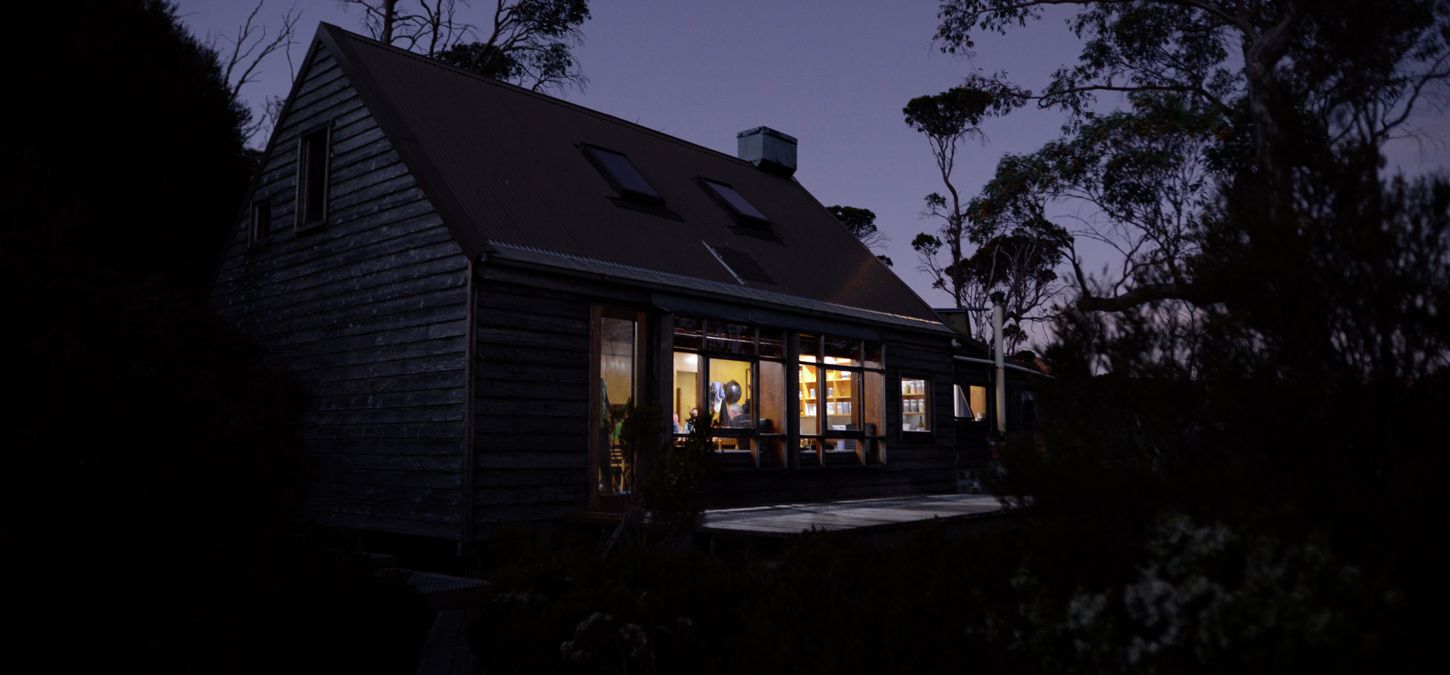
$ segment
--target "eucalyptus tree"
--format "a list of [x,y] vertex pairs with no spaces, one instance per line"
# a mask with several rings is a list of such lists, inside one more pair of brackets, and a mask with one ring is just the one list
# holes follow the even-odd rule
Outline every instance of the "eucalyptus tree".
[[[1055,379],[1041,386],[1044,446],[1006,450],[1003,494],[1029,495],[1045,534],[1033,541],[1040,553],[1012,577],[1030,598],[1013,597],[1005,614],[1025,622],[1014,650],[1047,672],[1209,672],[1269,670],[1290,662],[1327,670],[1417,671],[1439,657],[1426,617],[1436,612],[1446,559],[1426,556],[1416,540],[1436,522],[1416,506],[1436,499],[1450,459],[1434,441],[1450,396],[1450,189],[1442,168],[1426,176],[1387,176],[1385,146],[1411,131],[1416,113],[1443,101],[1450,72],[1450,2],[1435,0],[1364,2],[1286,0],[946,0],[936,37],[946,51],[969,52],[979,32],[1011,32],[1042,17],[1045,6],[1068,6],[1082,52],[1020,98],[1021,104],[1062,110],[1067,118],[1060,138],[1033,152],[1001,158],[994,177],[966,207],[971,223],[992,234],[1041,220],[1063,224],[1074,236],[1069,263],[1075,298],[1063,309],[1047,356]],[[1117,249],[1123,262],[1103,277],[1089,276],[1078,255],[1089,240]],[[1269,568],[1281,577],[1261,584],[1252,575]],[[1118,575],[1130,569],[1150,571],[1135,583]],[[1263,592],[1264,588],[1293,588],[1289,596]]]
[[[1095,204],[1118,227],[1141,230],[1123,241],[1130,258],[1124,276],[1100,295],[1077,274],[1080,307],[1117,312],[1156,300],[1179,299],[1202,305],[1224,299],[1226,290],[1194,268],[1209,220],[1222,221],[1227,196],[1258,225],[1238,233],[1249,247],[1272,242],[1274,230],[1300,228],[1306,200],[1323,199],[1324,172],[1333,166],[1377,180],[1382,149],[1450,75],[1450,13],[1444,0],[1402,0],[1380,3],[1314,2],[1299,0],[948,0],[940,5],[937,38],[945,52],[969,53],[979,31],[1006,33],[1041,18],[1044,6],[1063,5],[1077,8],[1068,25],[1084,44],[1077,62],[1059,67],[1037,93],[1026,92],[1020,100],[1069,113],[1065,137],[1031,159],[1006,161],[986,201],[1000,197],[1025,162],[1063,173],[1037,186],[1044,200],[1069,194]],[[1098,95],[1126,94],[1129,110],[1103,118],[1093,113]],[[1161,206],[1131,193],[1164,178],[1173,173]]]
[[344,7],[361,8],[363,26],[374,38],[489,77],[505,80],[538,91],[583,87],[587,82],[572,51],[583,42],[580,28],[590,17],[589,0],[500,0],[482,3],[486,8],[475,10],[469,0],[341,0]]
[[894,265],[889,256],[875,252],[889,243],[889,237],[880,231],[876,223],[877,215],[869,209],[842,205],[833,205],[826,208],[831,214],[852,236],[856,238],[869,250],[876,253],[876,257],[889,267]]
[[1012,350],[1027,338],[1021,323],[1047,318],[1040,312],[1056,292],[1055,269],[1072,241],[1063,228],[1041,217],[1023,219],[1009,224],[998,219],[986,224],[952,180],[962,142],[986,138],[979,125],[988,117],[1004,114],[1023,104],[1029,94],[992,76],[973,75],[957,86],[940,93],[914,98],[902,109],[907,124],[926,137],[945,193],[933,192],[925,196],[926,214],[937,222],[936,231],[919,233],[912,241],[923,270],[931,276],[933,286],[950,294],[956,307],[977,312],[971,332],[980,340],[990,339],[981,311],[998,292],[1005,298],[1007,324],[1003,335]]

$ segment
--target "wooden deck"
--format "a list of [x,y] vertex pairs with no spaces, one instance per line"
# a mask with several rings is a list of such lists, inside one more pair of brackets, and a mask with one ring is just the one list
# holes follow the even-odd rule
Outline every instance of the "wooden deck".
[[810,503],[798,503],[731,509],[707,510],[698,531],[703,533],[774,537],[784,537],[811,530],[826,531],[858,530],[903,526],[935,519],[958,520],[982,518],[1002,513],[1005,509],[996,497],[986,495],[944,494]]

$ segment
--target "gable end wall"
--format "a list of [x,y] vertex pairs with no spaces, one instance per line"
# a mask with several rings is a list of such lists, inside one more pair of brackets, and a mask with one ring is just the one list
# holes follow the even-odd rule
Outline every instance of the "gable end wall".
[[[253,199],[271,199],[273,235],[261,245],[249,245],[247,215],[237,224],[212,289],[211,302],[221,315],[260,345],[268,362],[292,372],[307,394],[302,433],[313,473],[303,510],[304,519],[324,525],[453,539],[460,535],[461,483],[468,267],[464,256],[328,50],[315,47],[255,183]],[[328,222],[322,229],[293,233],[298,135],[324,124],[331,124]]]

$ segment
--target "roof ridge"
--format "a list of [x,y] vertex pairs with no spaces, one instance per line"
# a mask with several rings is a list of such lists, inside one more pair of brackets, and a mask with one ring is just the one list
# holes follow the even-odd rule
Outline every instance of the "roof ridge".
[[319,27],[336,32],[338,36],[414,59],[426,64],[468,77],[483,83],[504,88],[539,99],[545,102],[569,108],[612,122],[632,127],[667,141],[703,151],[738,162],[750,164],[747,160],[643,125],[617,116],[556,97],[550,96],[500,79],[487,77],[424,55],[378,41],[327,22],[319,22]]

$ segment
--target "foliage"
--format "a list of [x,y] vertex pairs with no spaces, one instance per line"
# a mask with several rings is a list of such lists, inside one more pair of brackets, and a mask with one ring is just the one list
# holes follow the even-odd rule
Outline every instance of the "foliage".
[[[1205,209],[1210,206],[1224,166],[1215,140],[1229,131],[1220,117],[1181,98],[1169,96],[1134,96],[1135,109],[1101,115],[1088,113],[1063,137],[1028,155],[1006,155],[1000,159],[995,175],[968,205],[974,239],[1009,236],[1025,229],[1046,234],[1073,265],[1079,295],[1110,296],[1154,283],[1188,284],[1202,244]],[[1086,275],[1076,250],[1078,237],[1110,248],[1120,260],[1119,270],[1096,283]],[[1078,224],[1072,231],[1054,223],[1049,209],[1069,209],[1072,216],[1057,216]]]
[[[647,540],[658,542],[673,542],[688,538],[698,524],[704,508],[702,490],[706,482],[717,469],[714,453],[715,445],[711,435],[711,415],[697,420],[682,444],[665,443],[660,460],[641,485],[641,504],[649,515]],[[660,428],[663,429],[663,414],[660,414]]]
[[922,96],[910,100],[902,110],[906,124],[926,137],[948,197],[934,192],[926,196],[927,213],[941,222],[936,234],[920,233],[911,244],[922,260],[922,269],[932,276],[933,286],[950,293],[957,308],[965,307],[970,281],[960,265],[965,258],[963,247],[967,215],[964,211],[961,198],[951,179],[960,142],[968,138],[985,138],[978,126],[987,116],[1004,114],[1020,103],[1020,93],[994,79],[975,75],[963,84],[938,94]]
[[815,533],[796,536],[777,556],[759,557],[741,553],[707,556],[700,551],[629,547],[601,563],[586,540],[522,538],[501,558],[494,595],[484,606],[471,640],[489,672],[847,672],[902,673],[951,671],[965,664],[984,672],[1275,672],[1301,664],[1338,672],[1361,668],[1404,669],[1426,646],[1371,622],[1394,615],[1405,598],[1383,592],[1382,581],[1333,554],[1327,541],[1263,531],[1251,533],[1177,512],[1133,520],[1139,541],[1120,538],[1123,529],[1089,517],[1072,520],[1023,516],[989,527],[954,530],[930,526],[888,541]]
[[[8,108],[25,130],[6,146],[13,166],[24,167],[22,181],[11,186],[18,199],[7,206],[0,248],[8,263],[9,289],[45,290],[43,282],[59,271],[94,265],[146,278],[198,297],[205,291],[250,172],[239,129],[248,113],[230,97],[215,56],[168,19],[164,3],[146,2],[111,8],[104,3],[79,3],[62,13],[69,27],[45,45],[46,58],[16,71],[13,87],[34,94],[18,97]],[[24,272],[48,271],[28,279]],[[184,143],[165,144],[180,137]]]
[[[956,307],[979,312],[972,334],[980,340],[989,341],[989,326],[983,314],[995,293],[1005,297],[1006,319],[1004,340],[1013,351],[1026,338],[1021,323],[1043,319],[1039,312],[1055,294],[1056,267],[1071,241],[1064,229],[1042,218],[1022,218],[993,228],[979,221],[984,211],[975,204],[965,204],[951,179],[960,142],[969,138],[986,138],[978,125],[989,116],[1004,115],[1023,104],[1028,93],[1002,81],[1000,76],[972,75],[963,84],[940,93],[911,99],[903,110],[906,123],[927,138],[947,195],[934,192],[926,196],[926,213],[940,223],[936,231],[920,233],[911,241],[925,271],[933,278],[933,286],[951,294]],[[968,254],[967,243],[976,244],[976,251]]]
[[344,0],[344,5],[362,8],[364,26],[375,39],[394,44],[484,76],[508,81],[536,90],[561,90],[569,86],[583,86],[587,81],[574,57],[573,49],[583,42],[579,27],[591,17],[587,0],[509,0],[498,2],[484,22],[474,23],[458,15],[472,9],[468,0]]
[[[1089,235],[1119,247],[1126,259],[1116,278],[1094,283],[1072,256],[1079,307],[1114,312],[1157,300],[1175,299],[1201,309],[1224,299],[1198,256],[1229,193],[1257,216],[1260,226],[1238,232],[1256,247],[1295,227],[1297,201],[1321,188],[1325,168],[1358,164],[1359,172],[1378,173],[1380,148],[1450,76],[1450,10],[1440,0],[1401,0],[1389,3],[1309,3],[1287,0],[1247,4],[1215,0],[1148,0],[1130,3],[1086,1],[1064,3],[1014,2],[1007,0],[951,0],[941,4],[937,37],[945,51],[970,51],[976,31],[1005,31],[1038,19],[1045,4],[1069,4],[1079,8],[1068,24],[1084,44],[1077,63],[1058,69],[1037,95],[1025,91],[1024,98],[1070,113],[1063,141],[1041,152],[1039,168],[1069,171],[1032,193],[1038,204],[1066,198],[1096,206],[1103,218],[1086,229]],[[1128,110],[1100,119],[1093,114],[1096,96],[1106,92],[1127,94]],[[1004,164],[1000,186],[1014,193],[1013,167]],[[1065,167],[1060,161],[1071,156],[1081,161]],[[1154,184],[1166,195],[1155,202]]]
[[[1119,247],[1125,264],[1106,279],[1090,279],[1073,251],[1075,299],[1056,319],[1056,343],[1046,351],[1054,376],[1039,392],[1046,415],[1042,443],[1010,448],[999,492],[1033,503],[1032,554],[1013,582],[1031,609],[1010,648],[1038,654],[1040,670],[1099,672],[1273,671],[1282,669],[1419,671],[1432,662],[1433,631],[1425,622],[1444,596],[1444,555],[1426,553],[1415,541],[1435,523],[1422,506],[1435,500],[1432,479],[1447,469],[1433,420],[1450,399],[1450,183],[1442,176],[1384,178],[1383,143],[1450,74],[1450,7],[1441,2],[1336,3],[1145,0],[1140,2],[1081,2],[1069,25],[1084,39],[1083,53],[1028,99],[1069,113],[1061,138],[1028,155],[1003,157],[995,177],[968,208],[983,233],[1054,218],[1053,208],[1073,206],[1086,217],[1072,234]],[[948,50],[967,50],[975,30],[1005,31],[1037,17],[1041,2],[960,0],[943,3],[938,37]],[[1126,92],[1126,110],[1096,113],[1094,95]]]
[[[879,231],[876,222],[876,214],[868,209],[839,205],[833,205],[826,208],[833,217],[853,236],[859,240],[870,250],[874,251],[888,243],[889,239],[885,234]],[[884,254],[877,254],[877,258],[890,268],[892,260]]]
[[[323,660],[350,671],[392,670],[415,658],[424,621],[400,583],[379,583],[368,566],[334,558],[288,536],[288,523],[301,496],[305,472],[297,433],[301,393],[286,376],[266,366],[254,347],[226,328],[201,301],[226,234],[234,231],[250,162],[241,140],[246,114],[231,96],[218,57],[182,30],[172,9],[162,2],[94,2],[16,6],[16,21],[59,23],[43,57],[16,71],[16,86],[31,93],[10,106],[24,129],[7,147],[24,170],[12,180],[0,247],[9,336],[16,347],[6,381],[5,444],[11,464],[0,476],[9,505],[0,526],[6,542],[0,561],[14,585],[4,609],[8,661],[64,672],[122,668],[150,672],[318,670]],[[72,648],[54,650],[55,636],[63,634]]]
[[[960,662],[982,643],[964,638],[962,630],[973,613],[964,580],[982,569],[966,555],[968,545],[929,534],[902,547],[877,547],[824,536],[807,536],[792,542],[781,561],[746,558],[727,561],[690,550],[629,547],[601,564],[581,541],[524,541],[502,560],[494,597],[483,607],[481,623],[472,636],[484,669],[494,672],[914,672]],[[999,650],[989,650],[976,658],[990,661]]]

